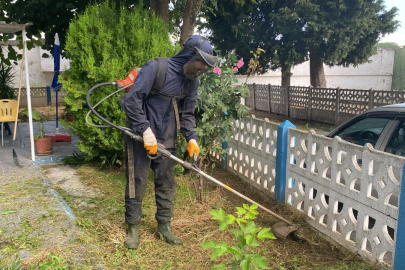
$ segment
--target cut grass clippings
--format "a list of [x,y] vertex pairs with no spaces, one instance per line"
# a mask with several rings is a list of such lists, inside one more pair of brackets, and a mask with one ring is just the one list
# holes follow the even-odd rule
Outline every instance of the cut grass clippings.
[[[202,203],[196,201],[193,186],[189,175],[176,177],[177,191],[172,231],[183,240],[184,246],[173,246],[153,237],[157,224],[154,216],[156,209],[154,197],[154,187],[151,175],[143,205],[143,215],[140,232],[141,238],[140,247],[136,250],[128,250],[123,244],[126,237],[126,226],[124,222],[125,169],[102,169],[97,165],[84,165],[77,169],[82,183],[89,187],[98,188],[102,195],[96,198],[89,199],[88,204],[78,203],[76,197],[67,195],[63,190],[57,190],[72,208],[76,218],[76,226],[82,231],[64,247],[52,250],[52,257],[46,256],[50,253],[39,253],[32,259],[25,262],[25,266],[34,265],[42,262],[55,263],[56,258],[71,269],[94,269],[94,265],[101,265],[106,269],[209,269],[219,263],[226,264],[229,257],[223,256],[211,262],[211,250],[203,250],[201,243],[208,240],[234,245],[233,235],[227,230],[223,231],[219,230],[217,221],[211,219],[209,210],[222,208],[228,213],[234,214],[236,206],[243,206],[244,200],[209,182],[204,181],[204,199]],[[338,247],[325,240],[320,234],[309,227],[300,215],[294,213],[283,205],[274,205],[268,200],[263,200],[256,190],[227,172],[214,169],[212,176],[225,183],[285,217],[302,226],[301,233],[304,237],[304,244],[289,239],[260,241],[260,247],[249,247],[249,253],[255,253],[266,257],[270,269],[380,269],[363,261],[359,256]],[[259,215],[255,222],[258,227],[269,227],[278,220],[259,210]],[[7,242],[6,246],[13,246],[16,253],[21,242],[11,244]]]

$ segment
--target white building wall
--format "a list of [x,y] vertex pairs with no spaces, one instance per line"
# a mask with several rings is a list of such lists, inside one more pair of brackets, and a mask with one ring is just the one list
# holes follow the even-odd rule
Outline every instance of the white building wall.
[[[325,75],[328,88],[366,89],[385,90],[390,91],[391,89],[395,51],[394,49],[389,49],[377,48],[377,54],[370,57],[370,63],[363,64],[356,67],[351,66],[346,68],[338,66],[332,67],[324,66]],[[53,58],[52,54],[49,58],[42,58],[43,53],[50,53],[39,48],[38,46],[28,51],[30,82],[31,87],[44,87],[47,85],[51,85],[53,77]],[[310,86],[310,74],[309,61],[307,61],[292,68],[291,86]],[[281,70],[269,71],[263,75],[255,76],[249,80],[249,83],[281,85]],[[14,86],[17,89],[19,80],[20,66],[14,66],[15,73]],[[70,61],[61,57],[60,70],[62,71],[68,69]],[[238,82],[245,82],[245,76],[237,76]],[[23,79],[23,88],[26,82]],[[17,47],[14,48],[21,52]]]
[[[48,58],[44,58],[41,56],[45,53],[50,54],[48,51],[42,50],[40,47],[36,46],[27,52],[28,58],[28,63],[30,87],[44,87],[51,84],[53,79],[54,71],[53,54]],[[14,79],[14,83],[13,87],[18,89],[19,83],[21,64],[19,60],[17,65],[12,64],[15,74]],[[61,58],[60,63],[60,71],[63,71],[69,68],[70,61],[64,58]],[[22,50],[18,49],[16,45],[16,41],[9,41],[6,43],[14,45],[14,49],[19,53],[22,53]],[[26,84],[25,77],[25,67],[23,73],[22,87],[24,88]],[[3,53],[7,53],[7,46],[1,45]]]
[[[391,90],[392,78],[395,53],[395,49],[386,49],[378,48],[377,53],[369,58],[370,63],[363,64],[356,67],[343,67],[339,66],[331,67],[324,65],[325,76],[328,88],[335,88],[339,87],[345,89],[368,89],[372,88],[376,90]],[[310,72],[309,61],[308,61],[296,66],[292,68],[291,86],[310,86]],[[254,76],[248,83],[281,85],[281,70],[277,70],[275,71],[271,71],[259,76]],[[239,82],[245,82],[245,77],[243,76],[237,76]]]

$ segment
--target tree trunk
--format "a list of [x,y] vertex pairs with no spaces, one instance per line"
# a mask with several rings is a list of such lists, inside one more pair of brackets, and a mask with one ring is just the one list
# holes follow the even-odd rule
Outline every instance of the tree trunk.
[[324,72],[323,63],[320,58],[315,52],[311,51],[310,54],[310,83],[312,87],[319,88],[326,88],[326,81]]
[[292,75],[291,71],[291,67],[289,66],[282,66],[281,71],[282,71],[282,75],[281,84],[283,86],[290,86],[291,80],[291,75]]
[[150,0],[150,12],[156,14],[154,15],[162,17],[163,20],[166,25],[169,25],[169,0]]
[[179,42],[181,47],[183,47],[183,43],[188,40],[188,38],[192,36],[194,32],[194,30],[196,23],[196,19],[201,6],[203,0],[187,0],[183,18],[183,23],[181,27],[181,33]]

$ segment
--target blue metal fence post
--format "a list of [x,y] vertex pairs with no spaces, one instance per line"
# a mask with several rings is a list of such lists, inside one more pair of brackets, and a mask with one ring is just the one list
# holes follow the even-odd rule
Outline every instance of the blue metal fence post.
[[48,84],[46,87],[47,93],[47,103],[49,107],[51,104],[51,88]]
[[296,128],[290,121],[286,120],[278,126],[277,131],[277,147],[276,160],[276,164],[275,195],[275,199],[277,203],[285,203],[285,197],[286,181],[287,181],[286,177],[287,161],[288,139],[288,128]]
[[404,163],[402,174],[401,190],[400,192],[399,205],[398,218],[396,235],[395,244],[395,252],[393,269],[398,270],[403,269],[405,264],[405,230],[403,229],[405,225],[405,165]]
[[[227,171],[227,166],[228,162],[227,157],[227,152],[223,153],[222,152],[221,161],[221,170],[223,171]],[[222,142],[222,148],[223,150],[227,150],[228,148],[228,142],[224,142],[226,141]]]

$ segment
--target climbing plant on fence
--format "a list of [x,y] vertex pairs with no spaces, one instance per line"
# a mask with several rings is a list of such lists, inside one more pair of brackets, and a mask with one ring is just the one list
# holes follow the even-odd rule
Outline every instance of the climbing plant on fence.
[[[119,156],[123,153],[123,137],[122,132],[112,128],[97,128],[89,126],[85,123],[85,116],[89,110],[86,101],[86,93],[94,85],[104,82],[110,82],[126,78],[129,72],[135,67],[141,67],[146,61],[159,57],[168,57],[174,55],[178,50],[171,42],[162,19],[150,15],[148,11],[136,5],[131,11],[124,7],[116,7],[115,3],[107,1],[100,4],[88,6],[85,12],[74,19],[70,24],[67,35],[65,48],[68,56],[71,60],[70,69],[61,76],[64,90],[68,92],[65,101],[68,112],[72,114],[74,121],[68,124],[80,137],[79,149],[85,154],[88,161],[104,155],[108,159]],[[124,126],[124,112],[120,109],[118,101],[120,95],[114,95],[97,107],[97,111],[112,122],[119,125]],[[91,100],[93,105],[117,89],[111,86],[98,89],[92,93]],[[93,115],[89,121],[96,124],[105,124]]]

